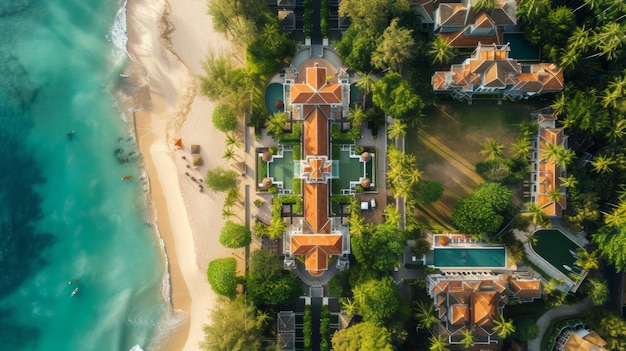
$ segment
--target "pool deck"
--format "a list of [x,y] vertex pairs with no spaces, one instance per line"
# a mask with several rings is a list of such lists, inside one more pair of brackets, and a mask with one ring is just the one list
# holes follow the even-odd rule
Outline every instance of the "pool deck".
[[[524,246],[528,259],[552,278],[562,279],[565,283],[564,285],[560,286],[560,290],[576,292],[580,285],[584,280],[586,273],[584,274],[582,279],[578,282],[573,281],[559,270],[535,252],[527,238],[528,232],[521,231],[514,229],[514,234],[520,241],[524,242]],[[583,247],[589,243],[583,234],[574,234],[563,227],[560,219],[552,220],[552,228],[536,228],[536,230],[543,229],[550,229],[559,230],[571,240]]]

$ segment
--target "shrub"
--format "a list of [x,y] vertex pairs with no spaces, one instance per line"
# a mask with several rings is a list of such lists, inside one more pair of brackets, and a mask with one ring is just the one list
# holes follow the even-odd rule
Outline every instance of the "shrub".
[[205,181],[209,189],[215,192],[225,192],[229,190],[238,186],[238,178],[239,174],[232,170],[227,170],[222,167],[217,167],[208,171],[206,176]]
[[298,161],[301,160],[301,145],[299,144],[293,146],[293,159],[294,161]]
[[312,318],[311,309],[310,305],[306,305],[304,312],[303,324],[304,344],[304,351],[312,351]]
[[219,104],[214,110],[212,116],[212,121],[214,126],[219,130],[225,133],[231,131],[235,129],[237,125],[237,117],[233,111],[227,105],[223,104]]
[[275,146],[270,146],[269,149],[269,153],[272,155],[276,155],[277,153],[277,147]]
[[302,184],[301,183],[301,178],[293,178],[293,194],[296,195],[301,195]]
[[221,231],[219,239],[220,244],[228,248],[237,249],[249,245],[251,241],[251,233],[247,226],[240,224],[235,223],[229,220],[225,224]]
[[329,351],[330,347],[329,337],[330,327],[330,314],[328,305],[324,305],[321,310],[320,331],[320,335],[321,339],[320,344],[320,351]]
[[233,258],[223,258],[221,259],[217,259],[210,262],[207,269],[207,277],[213,291],[220,295],[228,297],[232,299],[236,296],[236,291],[238,280],[236,276],[236,260]]

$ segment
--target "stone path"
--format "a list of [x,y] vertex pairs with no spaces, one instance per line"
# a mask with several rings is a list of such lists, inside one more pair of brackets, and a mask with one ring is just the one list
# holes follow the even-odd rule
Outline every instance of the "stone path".
[[575,305],[565,305],[551,310],[545,313],[536,321],[539,328],[539,334],[537,338],[528,341],[528,350],[539,351],[541,347],[541,341],[543,338],[552,321],[559,318],[567,316],[579,314],[592,307],[593,305],[590,298],[586,298],[581,302]]

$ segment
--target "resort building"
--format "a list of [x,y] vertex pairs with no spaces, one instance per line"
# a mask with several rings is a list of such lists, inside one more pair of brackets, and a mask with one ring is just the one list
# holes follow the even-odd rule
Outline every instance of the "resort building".
[[561,178],[566,177],[566,171],[565,164],[559,161],[555,151],[559,149],[563,150],[567,149],[567,137],[564,133],[564,129],[556,127],[557,116],[549,109],[543,109],[533,114],[537,119],[539,126],[538,132],[536,138],[533,143],[533,149],[531,164],[531,186],[530,190],[531,202],[537,204],[548,218],[558,218],[562,217],[562,213],[566,208],[566,188],[562,183]]
[[285,76],[285,111],[290,114],[292,123],[300,123],[302,127],[302,158],[298,161],[294,161],[293,177],[301,179],[302,188],[303,216],[295,225],[287,229],[283,237],[284,241],[283,248],[285,255],[285,266],[292,269],[296,267],[295,255],[304,256],[305,268],[312,276],[319,276],[327,270],[331,256],[340,256],[337,262],[337,268],[347,268],[350,243],[347,225],[343,225],[340,217],[333,218],[329,216],[330,181],[339,177],[339,162],[331,159],[330,129],[332,120],[339,119],[348,111],[350,86],[345,71],[333,69],[326,60],[315,59],[307,61],[302,76],[294,71]]
[[452,65],[449,71],[436,71],[432,77],[431,81],[434,91],[450,93],[457,99],[471,99],[474,94],[499,94],[501,98],[523,99],[543,93],[558,92],[563,89],[563,70],[552,63],[521,64],[516,60],[509,57],[510,48],[509,44],[501,45],[479,43],[473,54],[462,63]]
[[552,350],[559,351],[607,351],[607,342],[598,334],[594,331],[589,329],[586,325],[580,324],[562,329]]
[[504,43],[503,36],[503,31],[516,31],[517,20],[516,15],[517,4],[515,0],[496,0],[492,9],[482,9],[477,6],[478,0],[447,1],[423,0],[412,0],[421,16],[422,23],[433,28],[433,32],[439,37],[445,39],[451,46],[459,48],[475,48],[479,42],[485,44],[495,44],[500,45]]
[[427,287],[429,296],[433,299],[437,320],[437,330],[440,335],[445,337],[450,345],[462,345],[463,333],[467,330],[472,332],[475,344],[480,350],[499,350],[499,339],[494,328],[507,303],[514,300],[521,302],[531,302],[541,297],[541,283],[540,279],[518,277],[508,274],[498,274],[488,271],[457,271],[430,275],[427,279]]

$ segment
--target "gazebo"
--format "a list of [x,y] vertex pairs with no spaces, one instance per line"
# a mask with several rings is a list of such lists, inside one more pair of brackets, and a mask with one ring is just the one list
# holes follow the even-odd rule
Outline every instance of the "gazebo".
[[200,145],[196,144],[192,144],[191,147],[191,153],[194,154],[199,154],[200,152]]
[[262,186],[264,189],[268,189],[272,186],[273,182],[271,178],[265,177],[267,178],[263,178],[262,182]]
[[198,167],[203,165],[203,161],[201,156],[197,155],[193,157],[193,166]]
[[370,187],[371,185],[371,179],[366,177],[367,178],[362,178],[361,181],[360,185],[364,188],[366,189]]
[[361,154],[360,158],[362,162],[368,162],[371,158],[370,154],[368,154],[370,153],[366,151]]
[[178,138],[174,140],[174,146],[178,149],[182,148],[182,139],[180,138]]

